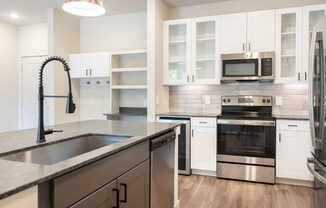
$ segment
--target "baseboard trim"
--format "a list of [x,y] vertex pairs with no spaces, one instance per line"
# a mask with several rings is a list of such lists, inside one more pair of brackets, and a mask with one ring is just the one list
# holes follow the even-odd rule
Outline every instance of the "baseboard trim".
[[180,208],[180,200],[178,200],[174,206],[174,208]]
[[313,181],[303,180],[296,179],[280,178],[276,178],[276,183],[279,184],[292,185],[299,186],[310,187],[310,188],[314,187],[314,183]]
[[209,176],[216,177],[217,175],[216,176],[216,171],[203,170],[193,169],[192,170],[192,174],[195,175]]

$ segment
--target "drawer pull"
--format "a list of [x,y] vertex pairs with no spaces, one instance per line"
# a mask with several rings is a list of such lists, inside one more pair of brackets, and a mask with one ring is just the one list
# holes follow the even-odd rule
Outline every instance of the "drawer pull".
[[198,122],[201,124],[207,124],[207,122]]
[[124,189],[124,199],[119,201],[122,203],[127,203],[127,184],[123,183],[121,183],[120,186],[122,186]]
[[288,125],[288,127],[298,127],[298,125]]
[[111,207],[113,208],[120,208],[120,197],[119,190],[115,188],[111,191],[116,192],[116,206]]

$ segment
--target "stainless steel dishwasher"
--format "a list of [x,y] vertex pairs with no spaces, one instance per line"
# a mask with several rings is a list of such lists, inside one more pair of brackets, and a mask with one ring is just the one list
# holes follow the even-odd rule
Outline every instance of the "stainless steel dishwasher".
[[150,145],[151,151],[151,208],[174,208],[174,181],[175,159],[175,131],[170,131],[172,132],[167,133],[152,140]]

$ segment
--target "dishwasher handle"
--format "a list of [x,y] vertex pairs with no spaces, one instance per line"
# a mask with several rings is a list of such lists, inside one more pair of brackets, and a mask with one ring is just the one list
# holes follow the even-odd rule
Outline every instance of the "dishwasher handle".
[[174,131],[170,132],[159,137],[155,138],[151,140],[151,148],[150,146],[151,151],[155,151],[154,150],[159,148],[169,143],[174,140],[175,140],[176,136]]

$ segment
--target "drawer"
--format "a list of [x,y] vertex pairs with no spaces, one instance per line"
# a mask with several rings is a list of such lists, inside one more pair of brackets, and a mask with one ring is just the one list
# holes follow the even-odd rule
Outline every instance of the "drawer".
[[217,119],[215,118],[199,117],[192,117],[191,120],[191,124],[192,126],[203,127],[211,127],[216,128],[217,126]]
[[305,120],[277,120],[277,130],[294,131],[310,131],[310,128],[309,121]]
[[98,161],[67,174],[53,180],[53,191],[54,199],[53,197],[54,208],[64,208],[68,207],[92,193],[101,187],[117,178],[126,172],[149,158],[149,142],[145,142],[135,146]]

